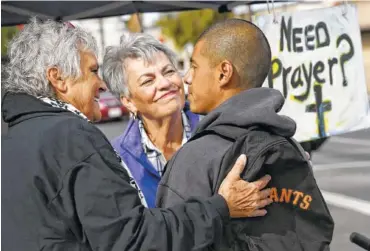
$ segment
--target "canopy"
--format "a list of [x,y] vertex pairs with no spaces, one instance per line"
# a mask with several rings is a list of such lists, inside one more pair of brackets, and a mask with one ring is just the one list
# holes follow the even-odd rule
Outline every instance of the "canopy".
[[262,3],[266,4],[268,1],[263,1],[2,1],[1,6],[1,26],[8,26],[27,23],[31,16],[37,16],[42,19],[49,19],[67,21],[72,20],[92,18],[99,18],[113,16],[117,16],[136,13],[159,12],[182,11],[189,10],[204,9],[209,8],[223,12],[230,11],[234,6],[245,4],[255,4]]

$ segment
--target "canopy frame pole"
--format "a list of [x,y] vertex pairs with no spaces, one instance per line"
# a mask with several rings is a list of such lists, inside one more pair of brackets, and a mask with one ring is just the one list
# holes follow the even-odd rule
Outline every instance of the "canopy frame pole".
[[136,16],[137,20],[139,25],[140,33],[144,33],[144,29],[142,21],[140,14],[140,13],[137,9],[134,2],[133,3],[132,2],[133,6]]
[[91,16],[106,12],[107,11],[120,7],[127,5],[131,3],[131,1],[126,2],[120,1],[121,2],[116,2],[107,4],[103,6],[101,6],[94,8],[81,12],[71,15],[63,17],[62,18],[63,21],[74,20],[91,17]]
[[[194,6],[194,10],[201,9],[211,9],[218,10],[218,6],[212,3],[200,2],[202,3],[196,2],[191,2],[192,6]],[[183,8],[189,7],[187,2],[178,1],[174,2],[169,1],[167,2],[157,2],[155,3],[159,3],[162,5],[179,7],[185,7]]]

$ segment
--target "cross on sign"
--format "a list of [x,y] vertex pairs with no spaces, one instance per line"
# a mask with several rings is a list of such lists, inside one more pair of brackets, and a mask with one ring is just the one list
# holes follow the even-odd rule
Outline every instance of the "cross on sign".
[[324,116],[325,112],[331,111],[332,109],[332,105],[331,101],[327,101],[323,102],[322,99],[322,87],[320,84],[316,84],[315,86],[314,84],[314,89],[315,99],[316,103],[310,104],[306,106],[306,112],[316,112],[317,116],[318,128],[319,135],[321,138],[326,137],[326,128]]

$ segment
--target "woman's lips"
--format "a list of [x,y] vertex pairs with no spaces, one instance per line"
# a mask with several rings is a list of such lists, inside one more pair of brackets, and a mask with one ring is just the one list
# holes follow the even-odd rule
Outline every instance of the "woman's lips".
[[177,91],[172,91],[168,92],[160,97],[158,100],[165,99],[166,98],[170,98],[174,96],[179,92]]

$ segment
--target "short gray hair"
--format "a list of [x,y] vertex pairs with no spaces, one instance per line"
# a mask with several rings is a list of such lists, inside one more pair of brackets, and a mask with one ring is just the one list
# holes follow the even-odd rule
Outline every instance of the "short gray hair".
[[154,53],[163,52],[168,58],[175,68],[176,66],[176,56],[174,52],[149,34],[139,33],[128,33],[127,35],[123,35],[120,39],[120,44],[117,46],[110,46],[106,48],[102,66],[102,70],[103,78],[112,93],[118,96],[122,94],[128,97],[129,93],[127,85],[125,62],[126,59],[143,59],[145,63],[153,63],[155,59]]
[[44,22],[38,20],[33,17],[20,33],[19,32],[9,44],[8,54],[9,62],[6,67],[6,73],[7,77],[3,84],[3,89],[5,92],[22,93],[26,93],[33,96],[39,96],[54,97],[55,93],[47,78],[46,73],[47,68],[52,67],[58,67],[64,76],[76,78],[81,75],[80,62],[80,51],[90,51],[97,55],[97,45],[93,36],[89,33],[77,27],[73,27],[56,21],[48,20]]

